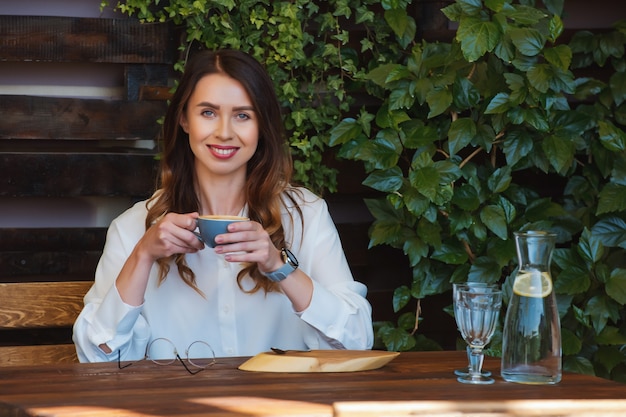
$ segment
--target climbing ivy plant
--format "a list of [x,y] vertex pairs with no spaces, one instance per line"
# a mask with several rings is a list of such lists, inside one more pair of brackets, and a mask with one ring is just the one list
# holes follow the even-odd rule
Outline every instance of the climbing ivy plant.
[[[366,201],[375,219],[370,231],[370,245],[388,245],[404,250],[413,270],[413,279],[395,290],[393,304],[398,312],[412,300],[427,302],[429,296],[447,292],[455,281],[502,282],[508,300],[516,264],[513,231],[524,229],[552,230],[558,234],[558,247],[553,258],[553,274],[563,328],[564,369],[624,380],[626,373],[626,121],[626,22],[617,23],[609,33],[580,32],[563,42],[563,0],[456,0],[441,11],[458,26],[451,43],[406,39],[406,28],[415,24],[403,4],[395,5],[393,20],[388,19],[403,53],[360,74],[362,81],[383,104],[375,111],[363,110],[358,116],[342,120],[332,133],[330,145],[339,146],[342,157],[362,161],[368,174],[364,184],[382,193],[383,198]],[[415,313],[405,313],[394,323],[384,323],[377,332],[388,349],[403,350],[431,348],[433,343],[416,334]],[[601,80],[576,75],[589,66],[605,69],[606,78]],[[499,340],[493,341],[491,354],[499,354]]]

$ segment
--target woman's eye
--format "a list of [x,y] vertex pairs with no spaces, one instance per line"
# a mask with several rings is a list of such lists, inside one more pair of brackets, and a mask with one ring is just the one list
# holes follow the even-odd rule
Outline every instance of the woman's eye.
[[250,118],[248,114],[244,113],[238,113],[236,116],[236,118],[241,120],[245,120]]
[[211,110],[204,110],[202,113],[202,115],[208,117],[212,117],[214,114],[215,113]]

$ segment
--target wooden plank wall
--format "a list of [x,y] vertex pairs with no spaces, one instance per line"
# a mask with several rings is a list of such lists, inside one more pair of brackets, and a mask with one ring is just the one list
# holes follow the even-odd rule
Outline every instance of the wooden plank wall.
[[[0,198],[4,201],[35,201],[44,206],[49,199],[97,198],[106,203],[107,199],[126,198],[130,201],[147,198],[154,189],[157,171],[156,140],[160,126],[157,120],[164,115],[167,104],[161,92],[171,84],[172,67],[176,49],[171,28],[164,24],[143,25],[133,19],[113,19],[25,16],[0,16],[0,64],[18,63],[36,68],[49,68],[50,64],[105,65],[123,74],[124,96],[114,99],[55,97],[30,95],[0,95]],[[0,227],[0,282],[91,280],[104,243],[106,227],[54,227],[55,219],[48,219],[48,227]],[[31,331],[7,331],[0,334],[0,343],[60,343],[70,340],[71,328]]]

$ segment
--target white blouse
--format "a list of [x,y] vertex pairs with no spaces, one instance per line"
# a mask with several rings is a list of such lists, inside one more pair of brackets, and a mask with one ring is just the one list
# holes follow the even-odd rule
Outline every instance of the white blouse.
[[[302,198],[293,193],[302,211],[304,230],[295,207],[283,208],[282,220],[288,245],[299,261],[299,266],[313,281],[314,289],[309,307],[301,312],[295,312],[288,298],[280,292],[266,293],[262,290],[248,294],[239,288],[236,277],[241,265],[227,262],[210,247],[186,256],[186,261],[196,275],[196,282],[204,297],[183,282],[174,265],[162,284],[158,286],[158,266],[152,267],[143,305],[135,307],[123,302],[114,284],[120,270],[136,244],[145,232],[146,202],[137,203],[111,223],[103,253],[96,270],[94,284],[84,298],[85,306],[74,325],[73,338],[81,362],[115,361],[120,353],[122,360],[138,360],[144,358],[148,343],[157,338],[168,338],[182,354],[193,341],[207,342],[218,357],[233,356],[252,356],[273,347],[285,349],[371,349],[373,342],[371,307],[366,298],[366,286],[353,280],[336,228],[324,200],[301,187]],[[241,281],[245,289],[253,288],[253,281],[248,276]],[[105,354],[98,346],[105,343],[111,348],[112,354]],[[173,357],[173,352],[160,352],[165,356]],[[293,215],[293,222],[287,211]]]

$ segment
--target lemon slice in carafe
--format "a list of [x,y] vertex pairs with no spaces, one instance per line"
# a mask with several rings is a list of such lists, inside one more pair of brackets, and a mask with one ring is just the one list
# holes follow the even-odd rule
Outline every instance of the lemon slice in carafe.
[[545,272],[534,271],[530,272],[521,271],[516,277],[513,286],[513,292],[519,296],[537,298],[543,298],[549,295],[552,291],[552,282],[550,276]]

